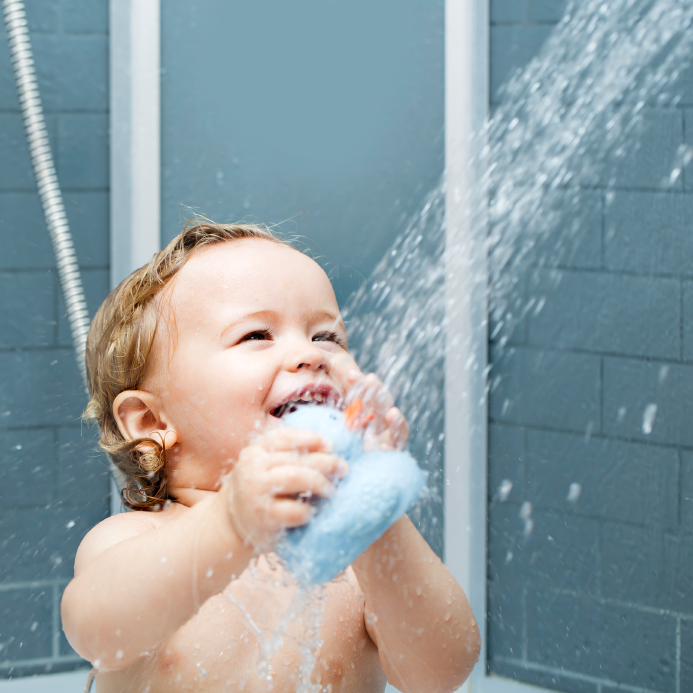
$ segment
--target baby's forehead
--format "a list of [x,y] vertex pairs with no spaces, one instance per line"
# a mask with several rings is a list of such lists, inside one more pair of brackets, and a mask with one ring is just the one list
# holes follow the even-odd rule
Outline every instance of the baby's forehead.
[[236,240],[217,243],[196,249],[178,273],[179,278],[195,278],[201,275],[208,280],[226,275],[243,274],[268,265],[283,265],[287,262],[297,262],[305,265],[316,264],[307,256],[290,246],[263,238],[241,238]]
[[216,311],[222,303],[226,308],[234,305],[252,308],[263,306],[292,297],[301,304],[305,302],[325,301],[336,304],[333,290],[326,273],[312,258],[289,246],[264,239],[251,238],[221,243],[199,249],[181,269],[172,286],[168,300],[167,310],[173,313],[176,319],[188,317],[197,322],[205,314]]
[[178,273],[177,283],[201,280],[208,283],[212,281],[230,278],[247,278],[270,266],[275,269],[298,264],[304,269],[312,267],[318,271],[322,271],[318,264],[304,254],[288,245],[261,238],[246,238],[214,244],[199,248],[193,253]]

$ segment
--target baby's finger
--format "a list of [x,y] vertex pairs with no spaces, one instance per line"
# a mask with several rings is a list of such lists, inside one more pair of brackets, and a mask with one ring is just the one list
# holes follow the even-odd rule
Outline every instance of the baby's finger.
[[391,394],[385,385],[373,374],[373,378],[370,383],[368,392],[366,396],[376,412],[382,412],[383,414],[394,405],[394,400]]
[[302,454],[292,451],[287,452],[275,452],[270,455],[267,465],[267,469],[272,469],[284,465],[301,465],[314,468],[328,477],[344,478],[348,472],[349,467],[346,461],[334,454],[328,453],[314,453]]
[[294,496],[300,494],[307,494],[327,498],[332,496],[336,487],[319,471],[306,467],[284,465],[276,468],[268,475],[266,481],[270,493],[275,496]]
[[299,429],[279,428],[268,431],[256,444],[261,446],[269,451],[288,451],[292,450],[304,452],[314,452],[329,451],[331,448],[331,442],[312,431]]
[[384,412],[395,403],[389,391],[379,378],[374,373],[370,373],[364,379],[362,386],[363,391],[361,397],[365,405],[369,405],[375,410]]
[[392,396],[386,387],[374,373],[369,374],[361,377],[349,390],[345,399],[345,403],[349,405],[360,399],[362,403],[364,414],[373,413],[377,416],[382,416],[394,403]]
[[348,375],[345,390],[344,402],[348,406],[358,399],[362,399],[364,393],[366,389],[366,380],[367,376],[359,372],[353,371]]
[[405,417],[398,408],[392,407],[387,413],[385,417],[385,421],[388,430],[391,436],[392,442],[397,449],[402,450],[406,447],[409,435],[409,428]]
[[312,509],[310,505],[297,500],[283,499],[278,499],[274,505],[273,512],[274,520],[278,526],[288,528],[301,526],[306,524],[310,521],[312,514]]

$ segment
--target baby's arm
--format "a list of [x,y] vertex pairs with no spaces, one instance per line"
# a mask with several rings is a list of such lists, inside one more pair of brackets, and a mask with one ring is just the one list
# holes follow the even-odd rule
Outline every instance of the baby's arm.
[[186,622],[209,597],[223,589],[234,574],[241,574],[253,553],[235,533],[227,518],[228,514],[221,493],[201,501],[188,511],[171,518],[153,529],[144,513],[131,513],[111,518],[91,531],[80,546],[75,563],[75,578],[66,588],[62,603],[62,617],[65,633],[74,649],[101,670],[113,670],[128,666],[145,654],[149,653]]
[[[477,623],[465,594],[446,567],[434,553],[405,514],[352,564],[365,600],[366,628],[378,648],[381,663],[389,681],[403,693],[432,693],[456,690],[468,677],[479,656],[480,641]],[[404,417],[393,405],[392,396],[372,373],[364,378],[353,377],[348,399],[357,397],[363,401],[363,410],[366,415],[365,443],[368,447],[385,449],[402,448],[406,445],[408,430]]]
[[442,693],[456,690],[468,677],[479,656],[480,641],[477,623],[465,594],[446,567],[433,552],[406,515],[404,516],[352,564],[364,596],[367,630],[378,648],[381,663],[389,682],[404,693]]
[[75,564],[75,577],[65,590],[62,606],[63,625],[69,641],[79,654],[103,670],[122,669],[154,650],[192,617],[207,599],[223,590],[234,577],[242,573],[256,549],[262,550],[271,545],[281,528],[304,525],[310,517],[310,506],[297,499],[297,494],[329,495],[332,486],[328,478],[345,474],[342,462],[335,456],[325,452],[325,442],[316,434],[304,431],[274,430],[243,450],[234,470],[219,493],[213,493],[189,509],[180,508],[171,516],[137,512],[114,517],[102,523],[87,536],[80,547]]

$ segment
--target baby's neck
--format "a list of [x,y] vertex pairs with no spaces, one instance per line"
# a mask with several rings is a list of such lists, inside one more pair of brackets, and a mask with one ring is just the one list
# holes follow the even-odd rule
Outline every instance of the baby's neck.
[[186,507],[191,507],[215,494],[217,491],[206,490],[193,488],[177,487],[179,488],[168,489],[175,502]]

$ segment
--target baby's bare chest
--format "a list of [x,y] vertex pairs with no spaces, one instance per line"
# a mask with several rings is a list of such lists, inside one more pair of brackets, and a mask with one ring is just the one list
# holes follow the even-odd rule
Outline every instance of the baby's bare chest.
[[386,684],[376,649],[365,629],[362,601],[354,581],[348,578],[326,585],[320,592],[307,593],[285,584],[280,571],[257,572],[254,577],[245,575],[220,594],[207,601],[195,617],[186,624],[151,658],[132,668],[130,686],[124,690],[156,692],[160,691],[259,692],[293,693],[309,682],[319,688],[303,688],[308,691],[330,690],[334,693],[380,693]]

